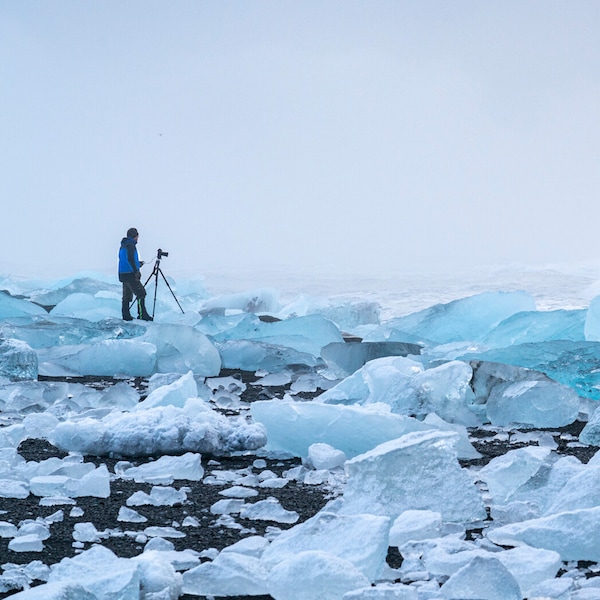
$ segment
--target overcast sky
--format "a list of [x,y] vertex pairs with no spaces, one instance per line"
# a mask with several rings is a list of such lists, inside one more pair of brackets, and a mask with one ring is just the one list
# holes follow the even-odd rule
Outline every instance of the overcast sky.
[[170,252],[162,267],[174,272],[278,266],[352,274],[461,268],[489,264],[600,261],[600,3],[592,0],[499,0],[495,1],[401,0],[211,0],[0,0],[0,169],[2,242],[0,266],[21,275],[116,269],[116,250],[128,227],[138,227],[141,258],[151,261],[159,247]]

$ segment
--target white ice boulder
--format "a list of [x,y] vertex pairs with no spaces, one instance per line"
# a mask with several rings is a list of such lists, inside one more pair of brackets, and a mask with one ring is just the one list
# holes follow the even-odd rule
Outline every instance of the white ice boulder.
[[201,454],[189,452],[181,456],[171,456],[165,455],[160,457],[154,461],[144,463],[136,467],[128,463],[118,463],[115,467],[115,471],[122,479],[132,479],[138,483],[169,484],[176,480],[182,480],[197,481],[201,480],[204,474],[204,470],[201,464]]
[[48,583],[75,582],[81,585],[98,600],[110,600],[115,597],[125,600],[138,600],[141,583],[140,571],[137,564],[130,560],[118,557],[110,550],[101,546],[92,546],[91,548],[71,558],[63,558],[59,563],[52,565]]
[[256,401],[251,404],[251,414],[254,422],[261,423],[266,428],[268,441],[265,449],[285,452],[300,457],[307,457],[310,445],[317,443],[325,443],[345,453],[347,457],[353,457],[365,452],[386,441],[395,439],[409,432],[431,430],[432,426],[427,425],[411,417],[391,414],[388,409],[376,406],[370,407],[331,405],[317,402],[273,401]]
[[308,447],[308,464],[318,470],[322,469],[329,470],[334,469],[343,465],[347,459],[347,458],[344,452],[324,443],[315,443]]
[[551,451],[548,447],[528,446],[509,451],[505,454],[494,458],[478,472],[479,477],[486,482],[495,503],[500,504],[506,503],[516,491],[538,473],[544,464],[551,464]]
[[457,522],[473,522],[487,518],[482,498],[468,472],[460,467],[454,446],[458,438],[456,434],[448,432],[431,431],[409,433],[398,439],[384,443],[369,451],[346,462],[345,467],[348,479],[343,495],[342,514],[368,513],[388,516],[395,519],[406,510],[429,510],[440,512],[444,521]]
[[521,590],[515,578],[498,559],[492,556],[488,557],[476,556],[466,565],[453,575],[441,586],[442,597],[449,600],[522,600]]
[[192,370],[172,383],[158,388],[149,393],[147,397],[133,408],[134,411],[144,410],[158,406],[167,406],[171,405],[183,408],[186,402],[189,398],[196,398],[198,395],[198,388]]
[[73,581],[65,582],[59,582],[43,584],[11,595],[14,600],[98,600],[98,596],[86,589],[79,583]]
[[221,553],[212,561],[203,563],[183,574],[182,592],[186,594],[201,596],[211,595],[216,596],[232,596],[267,595],[269,591],[267,583],[268,571],[257,557],[230,551]]
[[390,546],[399,547],[412,540],[419,540],[440,537],[442,529],[442,517],[439,512],[428,510],[407,510],[400,514],[393,523],[389,535],[389,542]]
[[506,551],[494,553],[494,557],[500,561],[516,579],[522,592],[525,597],[530,597],[533,590],[545,581],[554,578],[563,564],[560,556],[556,551],[520,546]]
[[129,413],[113,412],[100,420],[89,418],[67,421],[59,424],[51,436],[52,443],[64,450],[100,456],[111,454],[124,457],[154,456],[160,454],[179,454],[187,452],[220,454],[224,452],[259,449],[267,442],[263,425],[248,423],[242,418],[228,418],[214,411],[202,400],[191,398],[183,409],[172,406],[157,407]]
[[[322,600],[340,600],[346,592],[369,586],[367,578],[350,562],[322,551],[305,551],[288,558],[274,566],[268,576],[268,587],[270,595],[276,600],[314,600],[318,598]],[[298,580],[298,573],[302,573],[301,585]]]
[[265,550],[262,556],[264,564],[270,569],[282,561],[290,559],[302,552],[319,550],[349,562],[371,582],[375,581],[384,567],[388,546],[389,518],[370,514],[340,515],[324,509],[309,519],[281,533]]
[[592,508],[563,512],[518,523],[512,523],[489,531],[486,536],[496,544],[504,546],[515,546],[526,545],[537,548],[543,548],[557,552],[563,561],[575,561],[586,560],[596,562],[600,561],[600,507],[596,506]]

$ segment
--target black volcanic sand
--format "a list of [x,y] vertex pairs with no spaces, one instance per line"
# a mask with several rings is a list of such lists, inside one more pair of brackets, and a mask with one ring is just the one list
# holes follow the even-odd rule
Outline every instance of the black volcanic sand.
[[[92,522],[98,531],[143,531],[148,526],[171,526],[175,523],[181,524],[187,516],[195,517],[200,522],[200,527],[183,527],[178,529],[187,535],[183,538],[169,538],[177,550],[191,549],[199,552],[212,548],[220,550],[250,535],[264,535],[268,527],[289,528],[294,525],[257,520],[247,520],[235,515],[235,520],[243,529],[234,529],[214,525],[219,516],[210,513],[210,506],[224,497],[218,493],[231,484],[215,485],[191,481],[175,481],[170,487],[188,489],[186,503],[173,506],[134,506],[136,511],[148,519],[145,523],[129,523],[116,521],[119,510],[136,491],[150,493],[152,486],[118,478],[111,481],[111,495],[108,499],[85,497],[76,499],[76,506],[85,512],[77,518],[69,516],[72,505],[40,506],[40,498],[30,494],[26,499],[0,499],[0,520],[18,525],[22,520],[48,517],[61,509],[64,514],[63,520],[50,525],[50,538],[44,541],[44,552],[16,552],[7,550],[9,539],[0,539],[0,565],[11,563],[24,565],[36,560],[50,566],[67,557],[75,556],[81,549],[73,547],[73,532],[75,524]],[[254,488],[258,493],[252,502],[275,496],[286,510],[296,511],[300,516],[298,523],[305,521],[324,507],[331,494],[325,487],[306,485],[291,480],[284,488]],[[480,459],[461,461],[462,466],[483,466],[491,459],[528,443],[496,440],[496,431],[481,429],[469,431],[472,443],[482,455]],[[558,445],[556,453],[573,455],[586,464],[599,448],[569,444],[576,440],[585,423],[576,422],[568,427],[550,429]],[[255,453],[227,457],[214,457],[204,454],[201,461],[207,476],[214,471],[236,471],[249,468],[257,457]],[[27,461],[41,461],[51,457],[65,457],[63,453],[46,441],[39,439],[29,439],[22,442],[17,450]],[[143,552],[143,544],[136,542],[135,537],[123,534],[117,537],[113,535],[99,542],[119,556],[126,558],[135,556]],[[249,385],[241,398],[248,402],[282,396],[286,387],[265,389]],[[290,460],[266,460],[267,468],[279,475],[301,463],[300,459]],[[119,459],[100,457],[85,457],[97,465],[105,464],[112,474]],[[97,388],[116,383],[98,378],[70,378]],[[249,384],[257,378],[253,373],[225,371],[220,376],[232,375]],[[396,549],[390,549],[387,562],[394,568],[401,566],[402,558]],[[227,600],[268,600],[271,596],[237,597],[229,596]],[[128,382],[143,393],[147,381],[136,379]],[[138,466],[153,459],[127,460]],[[0,599],[9,597],[20,590],[0,594]],[[198,596],[182,595],[181,600],[199,599]],[[480,530],[467,533],[468,538],[480,535]],[[89,549],[93,543],[84,543],[83,549]],[[318,394],[304,394],[306,399]]]

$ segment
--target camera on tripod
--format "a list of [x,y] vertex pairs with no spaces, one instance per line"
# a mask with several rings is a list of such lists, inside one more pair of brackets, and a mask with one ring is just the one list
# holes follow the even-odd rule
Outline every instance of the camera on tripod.
[[164,251],[163,250],[159,248],[157,252],[157,259],[160,260],[164,255],[164,257],[168,257],[169,256],[168,252]]

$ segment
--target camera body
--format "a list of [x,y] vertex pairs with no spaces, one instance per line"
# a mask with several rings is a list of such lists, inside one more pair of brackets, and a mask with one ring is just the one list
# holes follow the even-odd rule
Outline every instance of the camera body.
[[168,257],[168,252],[164,251],[163,250],[159,248],[157,252],[157,259],[159,260],[163,257]]

